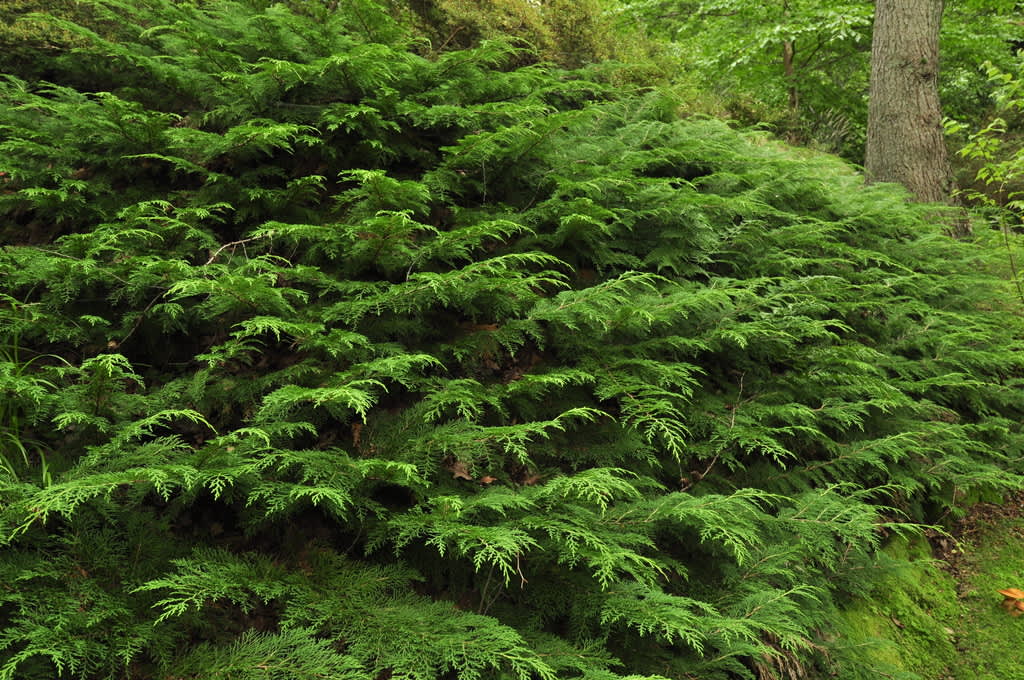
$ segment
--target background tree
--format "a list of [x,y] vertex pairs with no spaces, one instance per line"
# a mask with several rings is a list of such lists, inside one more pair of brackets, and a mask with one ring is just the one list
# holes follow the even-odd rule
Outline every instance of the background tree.
[[944,138],[938,88],[939,58],[939,37],[944,0],[877,0],[872,45],[870,97],[865,160],[865,169],[870,180],[896,182],[904,185],[916,199],[925,202],[945,202],[952,194],[952,173]]

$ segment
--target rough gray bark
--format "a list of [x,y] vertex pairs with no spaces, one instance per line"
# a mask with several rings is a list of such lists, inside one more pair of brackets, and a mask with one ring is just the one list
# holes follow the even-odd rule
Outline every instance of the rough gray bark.
[[865,168],[869,181],[901,182],[920,202],[949,202],[953,187],[952,174],[944,138],[938,88],[939,33],[944,0],[877,0],[873,33]]

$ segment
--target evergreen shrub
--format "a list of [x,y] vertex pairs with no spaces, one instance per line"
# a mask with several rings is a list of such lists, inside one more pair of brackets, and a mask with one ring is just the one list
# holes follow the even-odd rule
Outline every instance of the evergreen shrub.
[[302,14],[268,3],[97,0],[79,22],[34,15],[69,42],[62,49],[28,44],[0,85],[0,314],[0,447],[0,678],[339,678],[343,679],[764,678],[807,671],[871,674],[830,632],[836,607],[871,581],[883,537],[954,511],[964,495],[1018,485],[1022,367],[1020,311],[981,246],[950,240],[894,187],[871,186],[838,160],[795,153],[712,120],[677,120],[677,102],[657,92],[626,97],[575,74],[536,65],[518,68],[517,48],[495,41],[426,58],[386,10],[369,0],[307,4]]

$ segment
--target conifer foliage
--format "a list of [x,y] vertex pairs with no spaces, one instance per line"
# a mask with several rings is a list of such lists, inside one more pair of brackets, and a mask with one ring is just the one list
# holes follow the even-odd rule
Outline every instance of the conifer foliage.
[[883,536],[952,509],[966,495],[1017,484],[1022,362],[1019,313],[979,247],[950,240],[890,186],[863,187],[858,175],[833,159],[801,156],[713,121],[676,119],[674,101],[658,93],[618,94],[595,78],[525,63],[499,41],[440,54],[425,48],[372,0],[300,5],[99,0],[83,4],[74,21],[28,14],[58,43],[27,44],[0,83],[0,211],[3,235],[0,322],[0,678],[337,678],[342,679],[767,678],[797,668],[870,675],[829,631],[837,601],[865,585]]

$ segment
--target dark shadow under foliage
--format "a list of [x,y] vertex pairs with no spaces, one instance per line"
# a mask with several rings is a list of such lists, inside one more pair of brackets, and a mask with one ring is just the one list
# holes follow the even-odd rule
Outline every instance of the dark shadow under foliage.
[[891,186],[864,187],[855,171],[830,158],[802,155],[710,120],[676,120],[673,101],[656,93],[622,97],[581,73],[510,67],[516,50],[495,42],[426,59],[386,12],[366,0],[310,6],[303,17],[268,3],[103,2],[92,3],[83,25],[37,16],[68,43],[35,47],[33,69],[7,74],[0,85],[0,267],[0,447],[2,520],[0,678],[546,678],[752,678],[783,668],[875,678],[877,671],[830,633],[836,603],[869,584],[883,536],[947,514],[969,495],[1016,485],[1021,444],[1021,318],[984,246],[952,241]]

